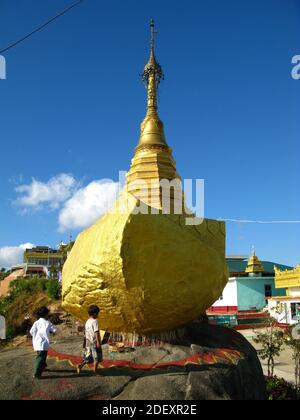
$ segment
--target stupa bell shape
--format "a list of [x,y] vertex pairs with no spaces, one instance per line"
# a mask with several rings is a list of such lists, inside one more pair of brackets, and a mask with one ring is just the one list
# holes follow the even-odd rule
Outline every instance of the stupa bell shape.
[[[151,47],[149,60],[145,67],[143,76],[147,89],[147,114],[141,125],[140,139],[134,154],[125,187],[111,209],[94,224],[79,235],[63,269],[62,284],[62,296],[64,308],[82,321],[86,321],[88,305],[97,304],[101,310],[99,319],[101,328],[113,332],[146,334],[163,332],[173,330],[186,324],[202,315],[220,296],[227,280],[227,268],[225,260],[225,226],[223,222],[205,219],[201,223],[192,225],[187,224],[187,218],[192,216],[184,207],[184,196],[172,152],[166,141],[163,124],[158,115],[157,108],[157,88],[164,74],[154,55],[154,24],[151,20]],[[173,184],[171,189],[162,188],[163,182]]]

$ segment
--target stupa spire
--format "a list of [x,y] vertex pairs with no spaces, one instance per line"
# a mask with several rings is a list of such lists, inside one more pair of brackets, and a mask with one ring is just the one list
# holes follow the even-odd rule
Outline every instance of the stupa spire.
[[[163,205],[163,198],[162,189],[160,184],[161,180],[178,180],[175,194],[175,188],[173,188],[170,194],[173,208],[175,202],[183,206],[183,196],[180,182],[180,178],[176,170],[176,164],[173,158],[171,149],[167,144],[164,133],[164,126],[158,115],[157,108],[157,91],[159,84],[164,77],[162,69],[156,58],[154,46],[155,42],[155,33],[154,20],[150,21],[150,55],[147,64],[145,65],[142,77],[147,89],[147,110],[146,115],[141,125],[140,139],[131,163],[131,167],[127,175],[127,190],[141,201],[152,207],[162,209]],[[147,192],[145,189],[145,182],[148,186]],[[138,185],[140,179],[142,187]]]
[[154,49],[155,35],[154,26],[155,28],[154,21],[152,18],[150,22],[151,33],[150,48],[150,57],[154,57]]
[[150,22],[150,55],[147,64],[145,65],[142,77],[147,89],[147,113],[145,118],[141,125],[141,132],[140,141],[138,146],[153,144],[163,145],[167,146],[164,133],[163,124],[159,118],[157,110],[157,91],[160,83],[164,78],[164,74],[161,66],[158,62],[155,56],[155,30],[154,21],[153,18]]
[[150,54],[149,59],[147,63],[144,68],[143,76],[143,80],[147,88],[148,97],[147,100],[147,113],[148,115],[157,113],[157,91],[160,81],[163,80],[164,76],[162,68],[158,62],[155,56],[154,46],[155,44],[155,39],[154,20],[152,19],[150,23],[150,29],[151,33],[150,42]]

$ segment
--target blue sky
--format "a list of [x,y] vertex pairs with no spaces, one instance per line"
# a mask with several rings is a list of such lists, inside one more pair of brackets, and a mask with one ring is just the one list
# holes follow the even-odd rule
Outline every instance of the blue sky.
[[[128,170],[139,135],[139,125],[145,114],[145,93],[140,76],[148,55],[150,17],[155,19],[158,32],[156,54],[167,75],[160,89],[159,113],[164,123],[168,143],[173,149],[178,171],[183,178],[205,178],[205,216],[211,218],[287,221],[300,220],[299,188],[300,183],[299,146],[300,124],[299,114],[300,82],[291,77],[292,57],[300,53],[300,0],[232,0],[138,1],[134,0],[118,1],[85,0],[81,5],[30,38],[4,54],[7,64],[7,80],[0,80],[1,156],[0,179],[0,264],[4,264],[5,256],[1,250],[27,243],[55,246],[61,240],[67,241],[71,233],[75,237],[86,221],[102,208],[97,205],[103,194],[112,194],[113,187],[100,181],[105,178],[117,181],[119,170]],[[227,254],[250,254],[253,243],[261,259],[294,265],[300,262],[300,224],[251,224],[227,222]],[[73,2],[62,0],[1,0],[0,5],[0,50]]]

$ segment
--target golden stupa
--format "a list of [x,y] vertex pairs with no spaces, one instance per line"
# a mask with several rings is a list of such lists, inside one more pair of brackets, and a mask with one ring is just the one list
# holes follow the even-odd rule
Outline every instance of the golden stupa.
[[264,270],[261,262],[257,256],[256,257],[255,248],[253,245],[253,249],[252,254],[249,259],[248,264],[245,271],[247,273],[255,274],[256,273],[262,273]]
[[[187,225],[187,217],[192,215],[184,208],[184,197],[172,152],[165,139],[163,124],[158,116],[157,107],[157,87],[163,76],[162,68],[157,61],[154,52],[154,24],[151,20],[151,47],[150,58],[144,69],[143,77],[147,87],[147,114],[141,125],[140,141],[135,151],[130,170],[127,175],[127,183],[113,207],[94,224],[79,235],[63,269],[62,294],[64,308],[82,321],[86,320],[88,306],[95,303],[101,308],[100,321],[101,328],[112,332],[145,334],[170,331],[182,326],[204,314],[207,308],[219,298],[227,280],[227,271],[225,259],[225,223],[204,218],[200,224]],[[166,193],[162,185],[166,180],[172,182],[173,188]]]

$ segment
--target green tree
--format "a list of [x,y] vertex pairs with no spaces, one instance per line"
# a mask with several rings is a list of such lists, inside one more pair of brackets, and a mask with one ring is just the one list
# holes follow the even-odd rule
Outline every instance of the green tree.
[[283,332],[279,329],[276,321],[271,318],[269,325],[267,329],[263,331],[255,331],[256,335],[253,339],[256,344],[261,344],[262,348],[261,350],[258,350],[258,353],[263,360],[267,360],[268,372],[268,377],[274,377],[274,367],[275,363],[274,358],[275,356],[279,356],[282,349],[284,343]]
[[67,244],[61,244],[59,247],[59,251],[62,255],[62,260],[60,268],[60,271],[62,271],[63,266],[66,261],[68,256],[72,249],[75,243],[75,241],[71,241]]
[[8,273],[6,269],[5,268],[1,268],[0,271],[0,281],[7,277]]
[[47,294],[51,299],[56,300],[59,298],[60,294],[60,286],[57,280],[53,279],[51,279],[46,282],[46,290]]

